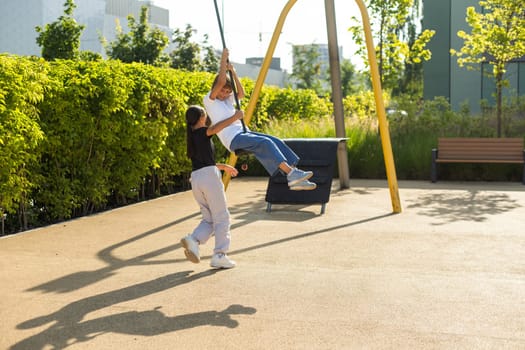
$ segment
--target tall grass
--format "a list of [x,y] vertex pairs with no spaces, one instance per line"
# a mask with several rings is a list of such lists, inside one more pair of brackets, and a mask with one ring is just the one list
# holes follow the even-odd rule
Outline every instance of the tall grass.
[[[439,98],[432,101],[420,102],[405,98],[396,101],[397,107],[404,110],[406,114],[393,115],[388,118],[390,137],[397,177],[401,179],[422,180],[429,180],[431,164],[431,150],[436,147],[438,137],[451,137],[455,136],[472,137],[495,137],[494,114],[486,110],[480,115],[474,116],[465,108],[458,112],[452,111],[447,101]],[[348,160],[351,177],[362,178],[386,178],[386,174],[381,139],[375,117],[345,117],[345,129],[347,140]],[[287,120],[273,119],[261,126],[260,131],[283,138],[320,138],[335,137],[335,124],[332,116],[324,116],[316,118]],[[452,164],[440,168],[440,179],[461,180],[486,180],[519,181],[521,177],[522,165],[466,164]],[[508,137],[525,137],[525,102],[518,100],[507,109],[513,112],[508,121],[511,127],[506,128]],[[253,157],[241,160],[251,166],[250,175],[266,175]]]
[[261,132],[273,135],[283,139],[290,138],[314,138],[335,137],[335,126],[333,118],[325,116],[314,119],[297,120],[285,119],[273,119],[261,127]]

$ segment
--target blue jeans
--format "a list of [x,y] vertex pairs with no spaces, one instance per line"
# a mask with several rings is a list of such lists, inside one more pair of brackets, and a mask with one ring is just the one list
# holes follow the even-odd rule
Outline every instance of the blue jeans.
[[253,154],[259,161],[270,175],[272,175],[278,171],[280,163],[285,162],[291,166],[297,165],[299,158],[283,141],[276,137],[258,132],[249,131],[245,133],[241,133],[234,137],[229,147],[234,151],[241,149]]

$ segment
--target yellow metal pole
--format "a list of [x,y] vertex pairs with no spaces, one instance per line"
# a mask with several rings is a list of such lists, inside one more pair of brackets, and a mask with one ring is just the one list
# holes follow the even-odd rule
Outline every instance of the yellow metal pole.
[[[283,9],[281,13],[273,33],[266,55],[264,59],[257,79],[247,107],[245,110],[244,119],[246,125],[249,125],[252,116],[261,90],[265,80],[279,38],[286,18],[290,10],[297,1],[298,0],[289,0]],[[235,166],[238,158],[234,153],[231,153],[228,161],[228,165]],[[227,189],[231,177],[226,171],[222,178],[225,189]]]
[[[383,99],[380,78],[375,53],[368,14],[366,7],[362,0],[356,0],[361,12],[366,41],[371,73],[377,112],[379,121],[379,126],[390,193],[393,210],[396,214],[402,212],[400,201],[396,173],[393,159],[393,155]],[[257,100],[266,77],[285,20],[288,13],[297,0],[289,0],[283,9],[273,33],[271,41],[261,67],[254,89],[247,107],[245,111],[245,123],[249,124],[255,108]],[[228,164],[235,166],[237,160],[237,156],[231,152]],[[225,173],[223,177],[223,182],[226,190],[230,180],[229,174]]]
[[396,174],[391,143],[386,116],[379,73],[371,31],[370,23],[367,10],[362,0],[356,0],[362,16],[363,24],[371,73],[373,87],[379,124],[380,133],[385,164],[391,199],[393,210],[396,214],[402,212],[400,201]]

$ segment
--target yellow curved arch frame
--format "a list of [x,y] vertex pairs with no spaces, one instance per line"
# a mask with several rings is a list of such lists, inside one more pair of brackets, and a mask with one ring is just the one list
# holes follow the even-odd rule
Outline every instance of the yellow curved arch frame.
[[[368,13],[365,5],[362,0],[355,0],[360,10],[362,18],[370,67],[380,133],[388,182],[389,186],[393,212],[398,214],[402,211],[400,202],[399,193],[391,143],[386,116],[378,67],[375,52]],[[267,74],[281,32],[287,15],[297,0],[289,0],[283,9],[280,15],[274,31],[251,96],[244,115],[245,122],[248,126],[255,109],[256,103]],[[235,166],[238,157],[233,153],[231,153],[228,161],[228,165]],[[223,178],[223,182],[226,190],[231,178],[228,173],[224,173]]]

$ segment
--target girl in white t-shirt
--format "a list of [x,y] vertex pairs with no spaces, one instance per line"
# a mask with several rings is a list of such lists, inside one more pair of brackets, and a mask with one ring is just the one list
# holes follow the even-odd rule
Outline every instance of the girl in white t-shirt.
[[[241,120],[237,120],[221,130],[217,134],[223,145],[230,151],[243,150],[253,154],[261,163],[268,173],[272,175],[280,170],[286,174],[289,188],[293,190],[312,190],[316,188],[316,184],[307,180],[314,174],[310,171],[305,171],[295,168],[300,158],[283,141],[274,136],[252,131],[247,128],[245,133]],[[222,54],[219,72],[215,79],[211,90],[204,98],[204,104],[213,125],[229,118],[237,112],[234,105],[233,84],[237,87],[237,98],[242,99],[245,94],[244,89],[233,67],[228,59],[229,53],[225,47]],[[227,71],[232,71],[233,83],[228,76]]]

